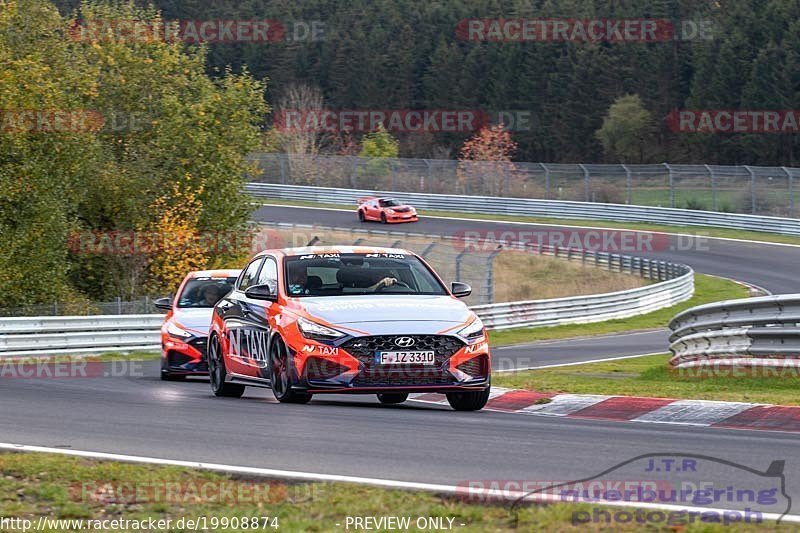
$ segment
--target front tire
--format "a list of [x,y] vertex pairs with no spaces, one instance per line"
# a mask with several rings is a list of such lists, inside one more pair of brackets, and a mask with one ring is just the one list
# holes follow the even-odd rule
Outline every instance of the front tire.
[[289,356],[288,350],[281,338],[276,336],[273,341],[270,350],[270,381],[273,393],[276,399],[281,403],[290,403],[303,404],[307,403],[311,400],[312,395],[294,390],[291,376]]
[[380,403],[386,405],[400,404],[406,401],[408,397],[408,393],[381,393],[376,395]]
[[381,213],[381,223],[386,224],[387,224],[387,218],[385,213]]
[[490,387],[488,387],[482,391],[472,392],[461,392],[447,393],[446,396],[448,402],[453,409],[457,411],[476,411],[482,409],[488,401],[490,392]]
[[227,373],[221,351],[221,347],[218,339],[215,334],[209,338],[208,345],[208,358],[209,376],[212,390],[216,397],[233,397],[237,398],[242,396],[246,387],[240,384],[228,383],[225,381]]
[[358,218],[360,222],[365,222],[365,216],[363,211],[359,209],[358,214]]

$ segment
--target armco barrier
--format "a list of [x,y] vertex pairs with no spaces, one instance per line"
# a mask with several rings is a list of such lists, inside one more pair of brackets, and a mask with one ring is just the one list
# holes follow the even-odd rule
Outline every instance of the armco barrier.
[[51,317],[24,317],[0,318],[0,357],[50,355],[60,355],[160,349],[160,327],[165,315],[153,314],[140,315],[61,316]]
[[370,195],[380,195],[395,196],[422,209],[503,215],[510,215],[570,219],[585,219],[664,224],[683,226],[714,227],[743,230],[759,231],[800,236],[800,219],[785,218],[692,210],[616,204],[478,196],[469,196],[377,191],[365,189],[346,189],[261,183],[247,183],[246,192],[259,199],[279,199],[350,205],[355,206],[357,198]]
[[674,317],[670,324],[672,334],[670,338],[672,356],[670,363],[673,368],[688,368],[719,365],[748,366],[783,366],[800,362],[800,293],[725,301],[699,306],[685,311]]
[[[603,294],[533,301],[515,302],[476,306],[472,308],[490,329],[596,322],[639,315],[676,304],[692,297],[694,290],[694,273],[689,266],[623,255],[502,242],[503,246],[530,253],[547,255],[638,275],[657,281],[652,284],[625,291]],[[151,350],[160,348],[159,329],[164,315],[132,315],[0,318],[0,357],[49,355],[119,351]],[[482,241],[465,241],[465,245],[483,245]]]

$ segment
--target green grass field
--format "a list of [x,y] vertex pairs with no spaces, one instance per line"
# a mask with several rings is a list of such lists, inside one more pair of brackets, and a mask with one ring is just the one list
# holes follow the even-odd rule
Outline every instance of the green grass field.
[[[419,516],[440,519],[446,524],[452,519],[452,531],[477,532],[543,531],[547,532],[596,531],[642,531],[642,523],[573,524],[573,513],[592,512],[596,505],[580,504],[526,505],[513,510],[508,503],[475,503],[462,498],[426,492],[403,491],[343,483],[300,483],[259,478],[246,478],[170,466],[156,466],[92,460],[53,454],[0,453],[0,517],[30,519],[35,526],[39,518],[99,520],[122,519],[128,520],[171,519],[172,525],[163,531],[186,531],[200,529],[177,526],[179,520],[205,517],[208,530],[317,532],[346,531],[346,517],[375,517],[388,516],[409,517],[414,522]],[[646,527],[651,532],[687,531],[716,533],[730,530],[713,524],[678,526],[659,524]],[[737,527],[735,531],[794,531],[791,527],[767,524]],[[243,517],[257,518],[259,527],[224,527]],[[58,531],[78,529],[73,526]],[[13,530],[0,527],[0,532]],[[118,527],[105,530],[122,531]]]
[[744,298],[749,296],[749,289],[739,284],[725,279],[699,274],[695,275],[695,295],[689,300],[677,305],[650,313],[630,318],[594,323],[532,328],[517,328],[490,332],[490,339],[493,346],[509,345],[546,340],[563,339],[582,336],[594,336],[638,330],[661,328],[666,327],[671,318],[680,312],[697,305],[731,299]]
[[672,374],[667,365],[670,355],[664,354],[622,360],[546,369],[497,374],[493,375],[493,385],[547,392],[563,392],[581,394],[623,395],[683,399],[696,399],[791,405],[800,405],[800,398],[797,393],[800,377],[732,377],[702,378],[684,377]]

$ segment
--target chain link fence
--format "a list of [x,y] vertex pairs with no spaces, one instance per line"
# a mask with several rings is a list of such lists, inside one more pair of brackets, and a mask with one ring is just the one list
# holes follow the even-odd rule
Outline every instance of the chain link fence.
[[429,193],[528,198],[640,205],[788,217],[795,217],[799,196],[797,191],[800,168],[661,164],[641,165],[554,164],[523,162],[461,162],[453,160],[413,159],[373,159],[354,156],[300,155],[263,153],[251,155],[251,159],[259,164],[261,174],[253,180],[280,184]]
[[120,298],[111,301],[101,302],[55,302],[48,304],[41,304],[12,307],[0,307],[0,317],[49,316],[70,316],[107,315],[127,315],[161,313],[153,305],[153,300],[159,296],[146,296],[131,300],[124,300]]

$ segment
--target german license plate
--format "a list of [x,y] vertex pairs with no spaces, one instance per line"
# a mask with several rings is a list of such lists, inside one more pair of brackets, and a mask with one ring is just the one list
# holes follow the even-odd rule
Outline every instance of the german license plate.
[[383,365],[402,364],[412,364],[431,365],[435,363],[435,351],[395,351],[387,352],[383,351],[376,353],[376,362]]

